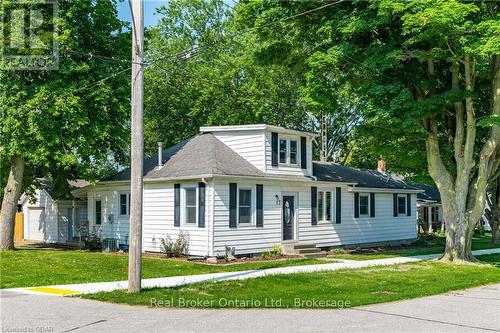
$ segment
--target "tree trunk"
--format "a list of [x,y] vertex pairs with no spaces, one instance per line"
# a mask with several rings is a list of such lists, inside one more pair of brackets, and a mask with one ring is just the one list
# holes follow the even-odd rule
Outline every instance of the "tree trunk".
[[[454,155],[456,166],[456,176],[450,173],[443,162],[440,151],[437,122],[432,118],[423,123],[427,132],[426,147],[429,173],[435,182],[441,195],[443,210],[443,217],[446,229],[446,243],[445,252],[441,260],[457,262],[472,262],[477,261],[472,255],[471,246],[474,229],[484,211],[486,196],[486,187],[498,168],[500,133],[498,126],[492,126],[489,136],[482,146],[477,163],[477,176],[473,177],[472,171],[475,166],[474,149],[476,138],[476,122],[473,99],[475,75],[475,60],[469,55],[465,55],[464,64],[465,91],[469,93],[465,98],[465,103],[455,102],[456,128],[454,142]],[[492,76],[492,115],[500,115],[500,56],[495,56],[491,58]],[[452,72],[453,89],[459,89],[457,72]]]
[[17,206],[21,193],[25,162],[23,157],[19,156],[12,157],[10,170],[6,187],[4,189],[4,196],[0,213],[0,250],[14,250],[14,231],[15,215],[17,210]]
[[492,242],[495,243],[500,244],[500,179],[498,178],[491,184],[490,191],[489,206],[488,222],[491,228],[492,238]]

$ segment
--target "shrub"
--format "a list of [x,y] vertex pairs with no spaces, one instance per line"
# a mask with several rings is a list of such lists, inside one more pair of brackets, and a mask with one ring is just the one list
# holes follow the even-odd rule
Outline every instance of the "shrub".
[[340,248],[334,248],[336,249],[332,249],[331,252],[333,254],[339,255],[344,254],[347,252],[344,249]]
[[273,246],[272,250],[263,252],[261,255],[261,258],[266,259],[266,258],[270,258],[276,256],[280,256],[283,254],[282,247],[278,244],[277,244]]
[[94,231],[90,233],[88,237],[85,241],[84,247],[85,249],[93,251],[100,250],[102,249],[102,244],[99,236],[97,232],[95,231]]
[[178,236],[174,241],[168,234],[165,238],[160,239],[162,251],[165,254],[169,257],[179,257],[182,255],[187,255],[189,246],[189,233],[181,231]]
[[272,251],[276,256],[280,256],[284,253],[283,252],[281,245],[277,244],[273,246]]

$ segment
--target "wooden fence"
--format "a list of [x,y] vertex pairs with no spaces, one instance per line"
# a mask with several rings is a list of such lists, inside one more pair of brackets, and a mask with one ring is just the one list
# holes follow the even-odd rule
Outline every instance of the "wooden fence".
[[24,239],[24,214],[21,212],[17,212],[15,218],[14,238],[15,241],[22,240]]

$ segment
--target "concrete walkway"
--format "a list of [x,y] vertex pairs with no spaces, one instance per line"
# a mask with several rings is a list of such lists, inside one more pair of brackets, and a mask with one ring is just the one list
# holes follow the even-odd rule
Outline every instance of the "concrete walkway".
[[[174,287],[188,284],[211,281],[238,280],[261,277],[269,275],[318,272],[321,271],[333,271],[343,269],[356,269],[373,266],[382,266],[406,263],[438,258],[442,254],[425,255],[406,257],[394,257],[390,258],[361,261],[345,260],[336,260],[336,262],[321,264],[298,266],[283,267],[266,269],[204,274],[183,276],[177,276],[147,279],[142,280],[142,288],[163,287]],[[33,294],[41,294],[59,296],[82,294],[123,289],[127,289],[128,281],[115,281],[113,282],[85,283],[81,284],[58,285],[39,287],[21,288],[5,289],[6,291]],[[490,249],[472,251],[475,256],[500,253],[500,248]]]
[[279,332],[340,332],[344,333],[389,332],[444,332],[457,333],[482,332],[500,332],[500,283],[467,290],[409,300],[336,310],[332,309],[215,309],[150,308],[142,306],[132,306],[93,301],[67,297],[53,297],[45,295],[30,295],[0,290],[0,325],[3,332],[153,332],[178,332],[229,333],[240,332],[244,333]]

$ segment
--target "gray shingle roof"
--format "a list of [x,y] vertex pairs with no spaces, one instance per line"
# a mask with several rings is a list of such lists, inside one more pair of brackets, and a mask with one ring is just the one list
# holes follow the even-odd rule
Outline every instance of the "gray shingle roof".
[[387,174],[382,173],[374,170],[364,170],[346,167],[335,163],[329,163],[313,162],[313,175],[320,181],[344,182],[357,183],[357,187],[377,188],[400,189],[416,189],[416,188],[399,179],[396,179]]
[[413,184],[415,183],[411,184],[411,185],[419,189],[424,190],[424,192],[418,193],[417,198],[419,200],[430,201],[438,203],[441,203],[441,199],[439,191],[435,186],[424,184]]
[[[144,179],[150,179],[197,176],[204,175],[220,175],[251,176],[264,177],[263,173],[219,140],[211,133],[197,135],[167,149],[163,150],[163,167],[157,168],[158,154],[144,160]],[[130,180],[130,169],[128,168],[104,180],[107,181]]]

